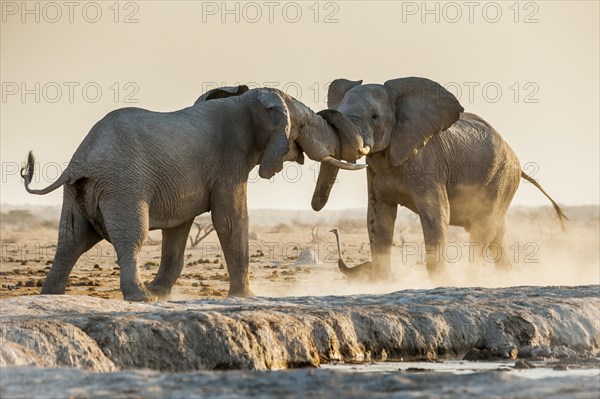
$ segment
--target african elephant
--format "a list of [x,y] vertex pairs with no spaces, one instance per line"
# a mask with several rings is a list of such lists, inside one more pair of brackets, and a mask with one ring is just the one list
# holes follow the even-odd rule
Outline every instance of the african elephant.
[[[511,265],[505,240],[506,226],[505,215],[522,177],[534,184],[551,202],[561,222],[565,216],[560,208],[536,181],[522,171],[515,153],[489,123],[475,114],[466,113],[455,96],[435,82],[423,78],[412,77],[386,81],[384,85],[339,79],[332,82],[328,92],[328,108],[336,110],[352,121],[362,134],[364,142],[372,148],[367,157],[368,205],[368,231],[373,261],[360,266],[372,268],[373,278],[388,279],[391,273],[391,250],[398,205],[405,206],[419,215],[424,236],[427,271],[434,284],[446,284],[450,282],[440,250],[445,247],[447,225],[462,226],[470,233],[470,241],[479,262],[484,248],[494,243],[501,256],[496,256],[497,271],[509,270]],[[332,165],[322,165],[312,201],[312,208],[318,212],[326,203],[338,169]],[[326,109],[319,114],[328,115]]]
[[[79,257],[103,238],[112,243],[118,258],[121,291],[126,300],[150,301],[169,296],[172,287],[182,270],[185,245],[194,217],[209,211],[223,250],[230,278],[229,296],[251,296],[248,277],[248,221],[246,197],[248,174],[255,165],[259,165],[259,176],[267,179],[282,170],[284,161],[301,160],[303,151],[313,160],[331,163],[344,169],[359,169],[363,166],[345,163],[335,159],[351,152],[347,143],[355,143],[352,162],[368,150],[355,132],[341,144],[336,128],[295,99],[275,89],[252,89],[240,86],[212,90],[199,98],[195,105],[175,112],[163,113],[136,108],[124,108],[111,112],[95,124],[76,151],[66,169],[56,181],[46,188],[38,190],[28,188],[34,173],[34,160],[31,151],[26,166],[21,172],[26,190],[33,194],[46,194],[64,185],[63,201],[58,242],[54,262],[43,284],[41,294],[63,294],[71,270]],[[162,229],[163,236],[161,262],[156,277],[146,287],[140,280],[137,264],[139,253],[149,230]]]

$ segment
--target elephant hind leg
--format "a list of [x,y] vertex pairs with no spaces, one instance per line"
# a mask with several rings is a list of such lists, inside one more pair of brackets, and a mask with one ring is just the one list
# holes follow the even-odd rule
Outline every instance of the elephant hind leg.
[[496,254],[494,260],[496,269],[503,278],[509,278],[512,271],[512,264],[509,251],[508,245],[506,241],[506,237],[507,223],[505,217],[503,221],[498,229],[492,241],[492,244],[495,248]]
[[162,247],[161,260],[158,272],[153,281],[147,285],[148,289],[158,296],[159,299],[169,299],[173,285],[179,277],[183,268],[185,247],[187,240],[193,221],[193,218],[179,226],[162,230]]
[[481,223],[472,229],[470,236],[471,245],[474,249],[474,258],[470,259],[469,276],[469,280],[473,282],[480,282],[480,277],[479,270],[484,261],[489,261],[495,263],[496,270],[505,276],[511,273],[512,267],[510,259],[509,249],[505,239],[506,231],[506,222],[505,217],[500,224],[491,222],[487,223],[485,222]]
[[45,279],[41,290],[41,294],[64,294],[68,278],[75,264],[81,255],[91,248],[102,239],[80,210],[74,203],[71,192],[66,187],[64,197],[59,228],[59,234],[55,257],[51,269]]
[[120,287],[125,300],[132,301],[156,301],[157,297],[144,287],[141,281],[137,264],[139,255],[149,229],[149,222],[148,205],[143,202],[133,202],[129,199],[115,199],[110,202],[101,203],[100,206],[108,236],[115,249],[120,270]]

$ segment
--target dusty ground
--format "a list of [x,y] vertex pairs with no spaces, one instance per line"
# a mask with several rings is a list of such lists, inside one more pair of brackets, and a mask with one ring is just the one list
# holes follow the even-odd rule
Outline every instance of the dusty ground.
[[[382,293],[411,288],[431,288],[423,261],[421,228],[415,216],[405,211],[397,223],[393,255],[393,270],[396,277],[390,284],[374,286],[364,282],[350,283],[337,269],[337,252],[333,234],[327,232],[334,227],[339,227],[342,237],[343,257],[351,266],[371,259],[364,219],[350,212],[347,218],[333,218],[325,213],[318,220],[302,221],[303,215],[286,218],[284,213],[259,211],[251,220],[261,222],[251,225],[251,232],[258,235],[250,243],[252,289],[260,296],[285,296],[368,293]],[[490,263],[481,268],[479,286],[544,285],[571,285],[600,284],[599,253],[600,240],[597,210],[566,209],[570,219],[566,232],[562,232],[550,209],[514,209],[509,220],[510,256],[514,264],[514,273],[509,280],[500,280]],[[1,223],[2,251],[0,267],[0,297],[37,294],[53,259],[58,232],[53,222],[41,222],[39,218],[25,223]],[[213,231],[195,248],[186,248],[186,266],[174,289],[173,300],[227,296],[228,277],[217,236]],[[121,298],[119,288],[119,271],[112,245],[104,240],[79,259],[70,278],[67,294],[89,295],[105,298]],[[461,228],[450,228],[449,243],[445,250],[449,271],[458,286],[474,285],[467,281],[467,263],[469,256],[468,236]],[[143,280],[150,281],[157,270],[160,259],[161,231],[152,231],[141,255],[140,267]],[[311,247],[323,263],[298,265],[299,250]],[[312,242],[311,228],[314,224],[319,227],[318,237]]]

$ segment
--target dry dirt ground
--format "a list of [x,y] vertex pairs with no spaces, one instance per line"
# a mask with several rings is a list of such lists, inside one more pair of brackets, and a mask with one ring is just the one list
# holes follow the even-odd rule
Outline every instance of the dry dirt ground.
[[[365,219],[349,211],[346,218],[324,216],[319,220],[301,222],[281,212],[258,211],[251,215],[251,232],[254,238],[250,241],[251,287],[259,296],[291,296],[393,292],[400,289],[431,288],[423,261],[422,232],[416,216],[408,213],[401,214],[397,223],[393,252],[393,271],[396,279],[383,285],[373,285],[364,281],[350,282],[337,269],[337,251],[334,236],[328,231],[334,227],[340,228],[344,260],[351,266],[371,259]],[[597,210],[566,209],[570,219],[566,232],[562,232],[552,212],[547,208],[512,210],[509,221],[509,253],[514,265],[513,275],[506,280],[500,280],[491,264],[481,265],[479,286],[545,285],[579,285],[600,283],[599,254],[599,227]],[[57,235],[56,222],[33,217],[22,223],[4,216],[0,229],[2,236],[2,252],[0,268],[0,297],[37,294],[54,257]],[[216,235],[213,231],[195,248],[187,247],[185,253],[185,268],[174,289],[172,299],[218,298],[227,296],[228,274]],[[119,287],[119,271],[112,245],[103,240],[79,259],[71,274],[67,294],[89,295],[105,298],[121,298]],[[469,247],[467,234],[461,228],[450,228],[449,243],[441,254],[447,259],[449,271],[458,286],[473,285],[467,278],[467,262],[474,247]],[[150,281],[158,270],[161,247],[161,231],[152,231],[142,251],[139,264],[143,281]],[[297,264],[301,249],[312,248],[322,263],[318,264]],[[314,242],[311,233],[313,224],[320,229]],[[491,247],[487,253],[490,259],[497,255]]]

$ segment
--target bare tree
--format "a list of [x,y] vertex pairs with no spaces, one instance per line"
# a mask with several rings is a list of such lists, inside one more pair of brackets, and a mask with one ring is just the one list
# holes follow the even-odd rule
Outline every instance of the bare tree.
[[195,237],[189,236],[190,244],[191,248],[194,248],[204,239],[212,232],[215,230],[215,229],[211,223],[202,223],[194,222],[195,227],[196,225],[197,231]]

